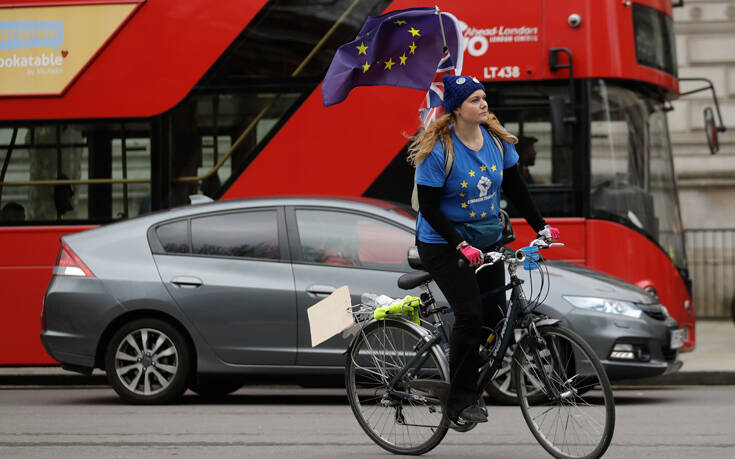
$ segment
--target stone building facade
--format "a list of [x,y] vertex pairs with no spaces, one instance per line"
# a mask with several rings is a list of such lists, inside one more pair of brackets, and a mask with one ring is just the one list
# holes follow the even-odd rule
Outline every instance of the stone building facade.
[[[675,110],[669,113],[669,119],[677,177],[680,191],[683,225],[685,229],[702,228],[726,228],[735,229],[735,0],[684,0],[684,6],[674,8],[675,31],[677,38],[677,53],[680,78],[704,77],[712,81],[717,94],[724,123],[728,130],[720,135],[720,151],[715,156],[709,153],[703,128],[703,108],[713,105],[711,91],[705,91],[682,97],[673,103]],[[701,87],[703,83],[682,81],[680,89],[684,92]]]
[[[684,6],[674,8],[674,15],[677,51],[680,78],[704,77],[711,80],[716,91],[723,120],[728,131],[720,134],[720,151],[713,156],[709,153],[704,132],[703,108],[713,105],[711,91],[705,91],[682,97],[673,103],[675,110],[669,113],[669,119],[683,224],[686,234],[689,271],[693,282],[693,298],[698,317],[735,317],[735,0],[683,0]],[[680,89],[682,93],[704,86],[702,82],[681,82]]]

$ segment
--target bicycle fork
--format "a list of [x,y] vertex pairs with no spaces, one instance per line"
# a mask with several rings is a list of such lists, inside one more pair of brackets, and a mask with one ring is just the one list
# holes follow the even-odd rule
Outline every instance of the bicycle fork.
[[[548,351],[547,364],[551,366],[553,372],[555,363],[561,364],[562,361],[557,348],[551,343],[546,343],[542,337],[534,321],[531,321],[525,331],[525,335],[522,339],[524,340],[531,355],[532,360],[538,376],[534,376],[529,369],[521,365],[521,369],[524,373],[528,377],[532,384],[537,385],[534,380],[538,381],[540,378],[541,387],[537,387],[546,393],[549,398],[554,401],[567,398],[575,393],[574,389],[570,387],[568,391],[560,392],[557,385],[552,382],[551,378],[544,365],[544,359],[541,354],[543,350]],[[563,381],[563,385],[567,385],[571,380]],[[528,360],[529,356],[524,356]],[[563,369],[559,367],[559,372]]]

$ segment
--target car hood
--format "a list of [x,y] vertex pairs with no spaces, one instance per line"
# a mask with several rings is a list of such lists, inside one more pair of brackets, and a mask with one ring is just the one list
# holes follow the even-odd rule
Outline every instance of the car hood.
[[642,304],[650,304],[657,303],[657,300],[640,288],[634,285],[606,274],[578,265],[557,260],[547,260],[546,263],[554,290],[559,294],[565,295],[599,297],[627,301]]

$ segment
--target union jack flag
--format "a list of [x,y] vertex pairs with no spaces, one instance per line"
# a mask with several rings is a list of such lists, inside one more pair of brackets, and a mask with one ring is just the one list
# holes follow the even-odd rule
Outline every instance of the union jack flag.
[[436,73],[419,110],[419,114],[423,128],[425,128],[444,113],[442,105],[443,101],[444,87],[442,79],[445,75],[460,75],[462,70],[463,58],[463,42],[462,31],[466,24],[460,23],[456,17],[450,13],[442,12],[441,14],[444,19],[444,23],[443,27],[446,32],[446,41],[443,54],[437,66]]
[[442,79],[445,75],[450,75],[457,74],[456,69],[448,49],[445,49],[436,71],[435,76],[427,93],[424,101],[419,109],[419,113],[423,127],[425,128],[444,113],[443,105],[443,99],[444,87]]

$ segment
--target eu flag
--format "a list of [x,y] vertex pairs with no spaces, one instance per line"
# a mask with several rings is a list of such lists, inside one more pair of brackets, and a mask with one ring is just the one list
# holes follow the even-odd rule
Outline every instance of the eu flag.
[[[334,105],[344,100],[351,89],[357,86],[385,85],[427,90],[431,84],[444,50],[444,42],[440,26],[439,13],[433,8],[413,8],[391,12],[375,17],[369,17],[354,40],[338,48],[325,77],[322,87],[322,94],[324,106]],[[449,50],[459,50],[462,43],[456,43],[458,35],[454,21],[443,20],[443,24]]]

